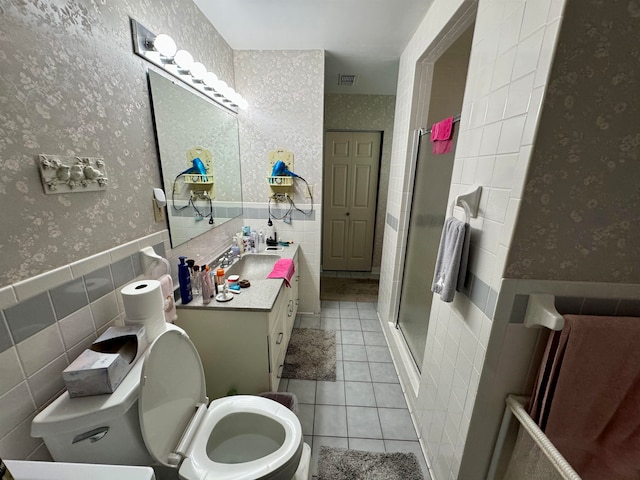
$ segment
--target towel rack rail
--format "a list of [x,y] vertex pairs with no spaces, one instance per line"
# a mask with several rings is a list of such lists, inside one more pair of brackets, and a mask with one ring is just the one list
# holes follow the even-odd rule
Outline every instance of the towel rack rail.
[[555,297],[551,294],[546,294],[534,293],[529,295],[529,298],[524,320],[524,326],[530,328],[544,327],[558,331],[564,327],[564,318],[557,311],[555,307]]
[[512,417],[515,417],[562,477],[567,480],[581,480],[581,478],[575,471],[550,440],[529,415],[526,410],[525,406],[529,397],[524,396],[508,395],[505,401],[507,406],[500,429],[489,471],[487,478],[491,480],[495,478],[496,471],[500,455]]
[[[429,129],[423,128],[419,128],[418,131],[420,137],[431,133],[432,128],[427,128]],[[453,116],[453,123],[459,122],[461,118],[461,114],[456,114],[458,115]]]

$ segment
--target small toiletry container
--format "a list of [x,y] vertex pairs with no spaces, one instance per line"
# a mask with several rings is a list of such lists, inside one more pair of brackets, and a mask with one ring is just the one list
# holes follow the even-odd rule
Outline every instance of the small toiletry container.
[[227,292],[225,278],[224,273],[224,269],[219,267],[216,271],[216,283],[218,287],[218,294],[223,293],[223,294]]
[[227,281],[229,289],[233,289],[238,290],[240,288],[238,283],[240,279],[241,278],[237,275],[230,275],[227,279]]

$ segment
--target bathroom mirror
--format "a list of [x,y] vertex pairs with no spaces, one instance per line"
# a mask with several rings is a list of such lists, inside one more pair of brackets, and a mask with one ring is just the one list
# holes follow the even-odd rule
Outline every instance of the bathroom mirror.
[[167,201],[167,213],[171,244],[173,248],[242,214],[241,175],[239,152],[238,123],[235,115],[155,71],[148,71],[155,128],[163,185]]

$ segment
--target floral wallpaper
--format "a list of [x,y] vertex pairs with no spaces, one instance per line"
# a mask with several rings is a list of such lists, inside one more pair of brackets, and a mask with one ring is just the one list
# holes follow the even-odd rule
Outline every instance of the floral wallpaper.
[[[240,147],[243,181],[243,202],[266,202],[271,193],[265,177],[271,173],[267,154],[273,150],[284,149],[294,153],[294,172],[302,176],[313,188],[314,203],[321,203],[322,181],[322,126],[324,82],[324,52],[320,50],[301,51],[235,51],[234,58],[237,90],[248,100],[249,108],[240,112]],[[297,181],[295,196],[296,201],[304,198],[302,186]]]
[[640,283],[640,167],[640,47],[640,4],[636,1],[611,1],[589,0],[568,2],[546,96],[511,250],[504,277],[581,281],[602,281],[626,283]]
[[376,269],[380,267],[381,262],[388,189],[391,157],[392,138],[396,97],[391,95],[368,95],[326,94],[325,99],[325,130],[360,130],[379,131],[383,132],[381,161],[379,178],[378,201],[372,266]]
[[[167,33],[229,84],[234,86],[233,51],[190,0],[164,1],[136,0],[10,0],[0,4],[0,202],[0,221],[3,226],[0,236],[0,286],[11,284],[112,247],[166,228],[166,224],[154,222],[151,204],[151,189],[160,185],[160,180],[146,76],[149,64],[132,53],[130,16],[152,31]],[[44,196],[36,164],[39,153],[62,155],[77,155],[104,158],[109,184],[107,191]]]

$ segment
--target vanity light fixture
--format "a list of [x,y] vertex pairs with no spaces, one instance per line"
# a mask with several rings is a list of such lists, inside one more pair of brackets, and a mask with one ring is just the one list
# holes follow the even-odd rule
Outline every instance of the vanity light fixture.
[[247,101],[224,81],[219,79],[215,73],[207,71],[206,66],[194,60],[193,56],[186,50],[178,48],[174,40],[167,34],[155,35],[135,20],[131,18],[131,24],[134,48],[134,52],[157,67],[181,81],[232,112],[237,113],[238,108],[245,109],[249,106]]

